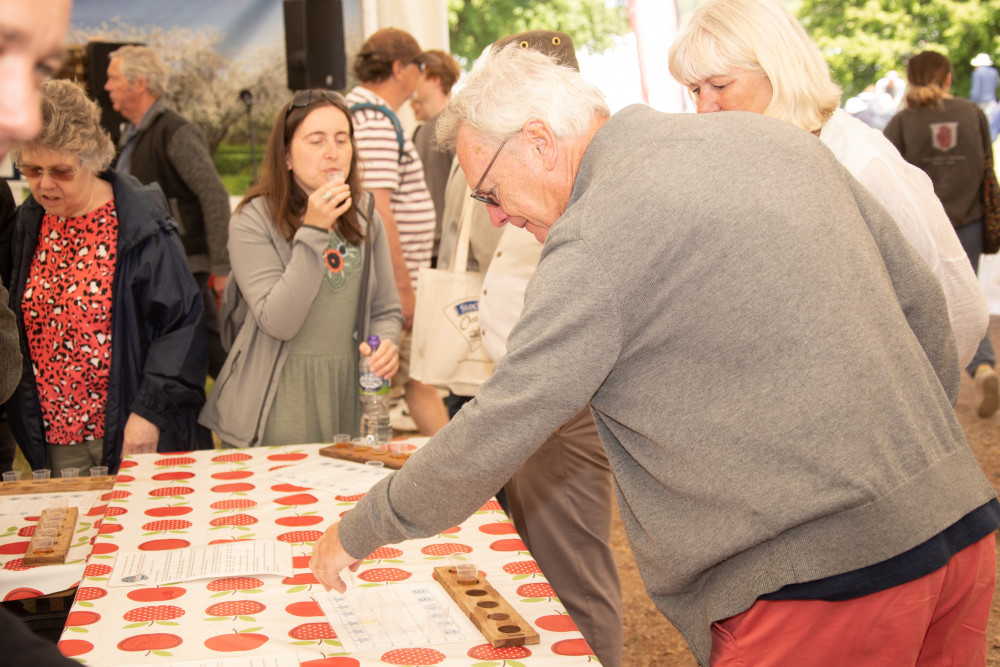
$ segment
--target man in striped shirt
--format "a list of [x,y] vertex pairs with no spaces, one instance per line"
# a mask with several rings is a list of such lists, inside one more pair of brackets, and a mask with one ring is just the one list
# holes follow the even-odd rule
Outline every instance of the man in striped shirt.
[[393,381],[403,384],[410,413],[422,435],[432,435],[448,421],[447,411],[437,388],[409,378],[410,339],[415,303],[415,285],[419,267],[430,265],[436,221],[434,205],[425,182],[422,162],[412,143],[400,128],[395,112],[411,97],[421,77],[424,66],[433,58],[424,53],[413,36],[399,29],[385,28],[372,34],[360,49],[352,66],[359,84],[345,96],[351,105],[358,156],[363,169],[362,175],[364,188],[371,191],[386,231],[404,318],[404,331],[400,345],[400,369]]

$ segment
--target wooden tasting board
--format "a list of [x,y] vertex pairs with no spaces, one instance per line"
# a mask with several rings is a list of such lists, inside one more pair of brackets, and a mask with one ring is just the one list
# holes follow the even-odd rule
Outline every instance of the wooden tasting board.
[[454,567],[440,566],[434,568],[435,578],[494,648],[500,648],[540,643],[538,632],[486,581],[480,572],[475,583],[459,583]]
[[59,478],[42,481],[24,480],[13,482],[0,482],[0,495],[30,495],[38,493],[53,493],[71,491],[108,490],[113,488],[116,479],[114,475],[98,477],[81,477],[65,479]]
[[[26,566],[34,566],[64,563],[73,537],[75,532],[78,515],[78,509],[74,507],[68,507],[64,515],[62,525],[59,531],[51,553],[45,554],[37,554],[31,550],[31,543],[29,543],[29,549],[26,553],[23,561]],[[44,510],[42,516],[46,515]]]
[[370,450],[358,452],[349,447],[345,448],[340,448],[330,445],[320,449],[319,453],[324,456],[343,459],[364,464],[369,461],[379,461],[383,463],[385,468],[400,469],[409,457],[401,459],[392,457],[387,453],[383,453],[377,454]]

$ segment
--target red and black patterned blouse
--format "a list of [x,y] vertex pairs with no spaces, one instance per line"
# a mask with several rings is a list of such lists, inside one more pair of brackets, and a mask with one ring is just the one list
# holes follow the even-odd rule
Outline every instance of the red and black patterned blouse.
[[116,263],[117,215],[114,200],[85,215],[67,219],[45,214],[21,305],[48,443],[64,445],[77,444],[103,437],[105,410],[111,354],[111,324],[112,286]]

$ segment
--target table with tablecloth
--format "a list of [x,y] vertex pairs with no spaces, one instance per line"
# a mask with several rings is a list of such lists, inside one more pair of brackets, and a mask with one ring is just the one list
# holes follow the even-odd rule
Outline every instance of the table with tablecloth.
[[[592,663],[596,660],[499,505],[493,499],[463,523],[431,537],[383,547],[370,555],[352,577],[355,589],[416,585],[439,590],[432,568],[448,564],[451,553],[475,563],[488,582],[539,633],[541,643],[495,649],[479,635],[474,640],[347,653],[314,597],[326,594],[307,566],[313,547],[323,530],[357,502],[362,494],[334,495],[329,490],[288,482],[290,473],[319,469],[331,459],[320,454],[321,445],[290,446],[130,456],[124,460],[114,489],[103,496],[107,502],[102,523],[59,644],[63,653],[89,665],[166,664],[196,660],[293,654],[298,663],[312,667],[340,665],[567,665]],[[130,554],[205,547],[235,540],[272,540],[291,544],[293,570],[287,576],[250,574],[133,586],[110,585],[116,558]],[[372,470],[358,463],[338,461],[338,465],[354,466],[360,475]],[[414,449],[425,441],[417,438],[411,445]]]
[[[10,514],[0,513],[0,600],[11,601],[58,593],[74,587],[82,578],[92,547],[92,543],[99,530],[111,496],[110,490],[67,491],[61,480],[52,480],[35,486],[20,484],[19,489],[28,492],[14,496],[0,496],[0,509],[9,501],[15,498],[30,511]],[[56,498],[68,499],[70,505],[78,508],[78,518],[64,564],[28,567],[23,562],[41,513]]]

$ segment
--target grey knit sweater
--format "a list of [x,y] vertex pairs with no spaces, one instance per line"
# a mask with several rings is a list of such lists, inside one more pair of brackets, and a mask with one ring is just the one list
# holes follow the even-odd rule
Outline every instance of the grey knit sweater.
[[682,631],[702,665],[710,660],[710,623],[746,610],[760,594],[881,562],[922,543],[995,495],[967,445],[951,405],[958,393],[959,371],[943,293],[929,269],[904,240],[894,222],[813,135],[755,114],[665,115],[637,105],[617,113],[599,130],[584,155],[569,206],[550,232],[520,320],[508,339],[508,352],[472,402],[400,471],[378,485],[342,520],[339,536],[350,555],[364,557],[381,544],[434,534],[473,513],[557,426],[589,401],[615,474],[622,519],[649,594],[662,612]]

